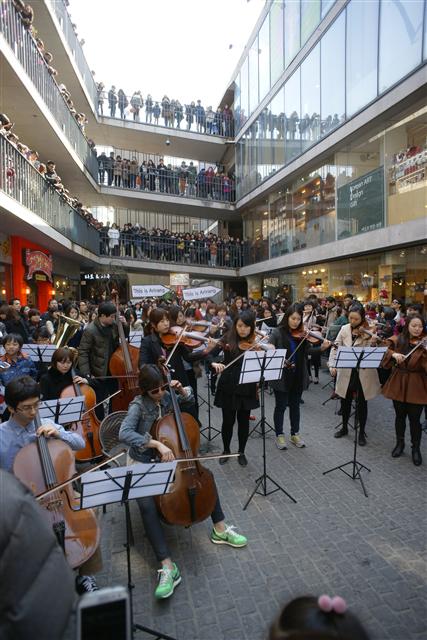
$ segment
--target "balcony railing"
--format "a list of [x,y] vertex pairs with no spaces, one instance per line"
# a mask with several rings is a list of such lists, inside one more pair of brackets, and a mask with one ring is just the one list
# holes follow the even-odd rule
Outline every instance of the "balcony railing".
[[82,131],[69,109],[65,100],[56,82],[49,72],[48,67],[39,50],[33,37],[23,24],[18,13],[10,0],[3,0],[1,4],[0,17],[0,31],[16,57],[19,61],[66,137],[69,141],[80,159],[96,181],[98,169],[96,157]]
[[66,7],[64,0],[48,0],[49,5],[51,6],[55,13],[72,55],[80,72],[81,77],[89,94],[94,106],[97,106],[97,87],[91,71],[85,57],[82,47],[75,31],[69,14]]
[[142,232],[125,233],[127,232],[102,231],[100,235],[100,247],[101,255],[110,256],[112,261],[118,257],[143,261],[165,262],[183,265],[192,265],[217,268],[230,268],[237,269],[248,263],[248,249],[245,243],[233,243],[220,241],[214,244],[207,238],[201,240],[193,239],[187,234],[182,235],[176,234],[159,236]]
[[40,217],[51,227],[73,242],[94,253],[99,254],[99,232],[84,219],[64,198],[60,196],[48,182],[26,158],[6,139],[0,134],[0,190]]
[[154,126],[159,126],[167,128],[188,131],[213,136],[219,136],[227,138],[234,138],[234,116],[231,109],[225,110],[219,108],[215,110],[210,106],[206,107],[193,101],[188,104],[182,104],[177,100],[169,100],[165,95],[162,100],[154,100],[149,93],[145,98],[140,92],[129,95],[122,92],[98,86],[98,92],[97,107],[99,115],[122,120],[128,120]]

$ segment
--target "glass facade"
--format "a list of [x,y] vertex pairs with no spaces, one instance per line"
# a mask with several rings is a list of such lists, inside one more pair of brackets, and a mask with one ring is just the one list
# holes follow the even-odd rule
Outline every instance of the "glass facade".
[[[256,203],[243,213],[244,239],[257,246],[257,250],[250,256],[252,260],[264,260],[311,248],[372,231],[383,227],[425,217],[427,205],[427,107],[421,104],[419,109],[397,122],[386,123],[382,130],[374,129],[363,137],[336,151],[330,158],[315,169],[281,185],[260,204]],[[276,142],[280,143],[279,130],[275,129],[275,140],[269,140],[270,146],[274,151]]]
[[[422,56],[423,24],[425,2],[421,0],[411,0],[411,2],[402,2],[398,0],[387,0],[382,2],[379,41],[379,89],[381,93],[402,78],[421,62]],[[399,35],[398,47],[396,45],[396,31]]]
[[[427,12],[423,0],[404,2],[397,0],[371,0],[367,2],[351,0],[323,33],[319,41],[308,53],[294,72],[258,116],[251,128],[242,135],[236,164],[237,200],[243,196],[366,106],[420,65],[427,56]],[[273,3],[248,53],[236,82],[238,86],[238,101],[235,107],[238,131],[245,124],[248,114],[253,112],[283,70],[287,68],[320,21],[333,6],[333,2],[313,0],[292,0]],[[266,148],[266,139],[270,139],[270,149]]]
[[298,301],[313,293],[319,296],[332,295],[340,299],[349,292],[361,302],[375,301],[385,305],[390,304],[394,298],[403,298],[408,302],[424,304],[427,285],[426,272],[427,244],[421,244],[417,246],[344,259],[331,262],[314,264],[309,267],[288,270],[275,273],[274,277],[266,276],[263,283],[263,293],[274,298],[277,293],[285,293],[290,301]]

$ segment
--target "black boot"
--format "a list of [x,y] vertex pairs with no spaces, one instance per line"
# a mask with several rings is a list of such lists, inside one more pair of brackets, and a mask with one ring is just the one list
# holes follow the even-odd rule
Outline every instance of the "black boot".
[[341,429],[334,434],[335,439],[336,438],[340,438],[344,436],[348,435],[348,427],[347,425],[343,425]]
[[[229,462],[229,458],[221,457],[219,460],[219,464],[222,465],[223,465]],[[223,451],[223,454],[228,455],[226,454],[230,454],[230,451]]]
[[358,442],[359,446],[365,446],[366,444],[366,436],[364,427],[360,427],[359,429]]
[[422,463],[422,458],[420,448],[420,444],[417,444],[412,446],[412,459],[415,466],[420,466]]
[[396,444],[391,454],[393,458],[397,458],[401,456],[404,450],[405,446],[405,444],[404,439],[397,439]]

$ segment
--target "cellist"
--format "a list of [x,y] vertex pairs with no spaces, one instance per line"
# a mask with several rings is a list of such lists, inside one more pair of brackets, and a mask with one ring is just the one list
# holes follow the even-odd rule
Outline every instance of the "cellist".
[[[155,421],[172,410],[172,400],[163,373],[157,365],[143,365],[140,370],[139,380],[140,394],[130,403],[128,412],[120,428],[120,440],[130,447],[129,456],[132,460],[146,463],[159,456],[162,462],[168,462],[174,459],[173,451],[162,443],[152,438],[150,431]],[[172,560],[154,498],[150,496],[137,500],[147,536],[161,568],[158,572],[158,583],[154,594],[157,599],[164,599],[170,597],[181,580],[181,574],[176,564]],[[213,544],[224,544],[237,548],[246,546],[247,541],[246,537],[236,532],[234,527],[226,524],[218,496],[211,516],[213,523],[210,539]],[[194,401],[191,386],[184,387],[176,379],[171,384],[175,393],[177,393],[180,404],[187,404]]]
[[[71,431],[66,431],[61,425],[53,423],[45,423],[36,430],[35,419],[40,403],[40,387],[30,376],[20,376],[8,383],[5,390],[5,400],[11,416],[8,420],[0,425],[0,468],[12,473],[14,461],[19,451],[28,444],[35,441],[36,437],[42,435],[48,438],[59,438],[76,451],[85,448],[85,441],[78,433]],[[99,548],[90,559],[79,567],[79,574],[76,578],[76,589],[79,594],[99,589],[91,573],[101,570],[100,552]]]
[[77,371],[73,378],[71,371],[74,360],[77,353],[75,349],[67,347],[60,347],[52,354],[51,364],[47,372],[40,378],[40,387],[43,400],[58,399],[65,388],[73,384],[88,384],[87,379],[79,375]]

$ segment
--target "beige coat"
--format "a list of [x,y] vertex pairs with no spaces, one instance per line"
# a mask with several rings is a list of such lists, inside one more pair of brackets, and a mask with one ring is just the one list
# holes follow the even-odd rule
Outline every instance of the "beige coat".
[[[328,365],[330,368],[334,369],[338,346],[358,347],[363,346],[370,346],[371,338],[367,335],[362,335],[357,338],[353,345],[351,324],[347,324],[342,327],[331,350]],[[381,388],[379,380],[377,369],[366,369],[360,368],[360,380],[365,399],[369,400],[377,396],[381,392]],[[336,392],[341,398],[345,398],[350,380],[351,373],[351,369],[337,369],[337,373]]]

